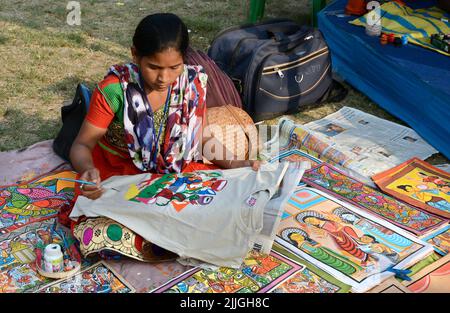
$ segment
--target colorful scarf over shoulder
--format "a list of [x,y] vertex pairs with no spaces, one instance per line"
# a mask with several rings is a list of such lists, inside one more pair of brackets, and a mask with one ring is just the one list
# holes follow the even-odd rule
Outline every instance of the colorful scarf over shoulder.
[[138,67],[134,64],[130,64],[112,66],[107,75],[113,73],[119,78],[124,94],[124,120],[125,140],[131,157],[136,167],[143,171],[150,171],[160,173],[181,172],[184,167],[194,160],[202,160],[201,148],[202,125],[206,112],[206,92],[207,76],[201,66],[184,65],[184,71],[171,86],[168,100],[166,104],[168,112],[165,135],[162,151],[159,151],[158,139],[159,129],[155,129],[153,121],[153,112],[143,87]]

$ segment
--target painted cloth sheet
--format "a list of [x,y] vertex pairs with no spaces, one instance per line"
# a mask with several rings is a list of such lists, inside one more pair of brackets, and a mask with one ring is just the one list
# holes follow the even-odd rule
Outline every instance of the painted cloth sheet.
[[285,214],[278,231],[276,241],[296,254],[331,274],[336,278],[347,284],[351,285],[354,292],[365,292],[393,275],[389,268],[404,269],[420,260],[432,252],[432,246],[395,226],[377,217],[315,189],[304,187],[300,187],[291,198],[285,209]]
[[[93,201],[84,197],[78,197],[70,217],[74,218],[84,215],[88,217],[106,216],[129,228],[147,240],[161,247],[177,254],[183,259],[196,259],[218,266],[239,267],[246,254],[252,247],[262,230],[266,205],[278,189],[289,167],[287,161],[276,164],[266,164],[267,168],[262,168],[258,171],[246,168],[227,170],[201,171],[189,173],[158,175],[154,174],[143,174],[130,176],[114,177],[104,181],[105,188],[111,187],[120,191],[109,189],[98,199]],[[298,181],[283,181],[287,185],[296,186],[301,179],[297,175]],[[276,165],[274,169],[268,170],[272,165]],[[276,214],[278,219],[282,212]],[[271,229],[266,233],[272,233]]]
[[144,240],[138,235],[126,227],[115,221],[105,217],[98,218],[89,218],[75,225],[73,229],[73,234],[79,242],[79,249],[83,256],[87,256],[98,253],[102,254],[115,255],[120,254],[140,261],[156,263],[175,259],[176,255],[167,251]]
[[417,235],[422,235],[446,223],[444,219],[417,208],[412,207],[402,202],[375,189],[365,185],[361,182],[349,176],[328,164],[324,163],[312,169],[306,171],[302,179],[306,183],[311,186],[332,194],[345,201],[349,201],[353,204],[413,233]]
[[319,137],[325,142],[336,149],[344,153],[352,159],[351,163],[347,167],[364,176],[369,177],[398,165],[414,157],[421,159],[425,159],[438,152],[438,151],[428,144],[413,130],[407,127],[379,118],[375,116],[353,108],[348,107],[344,107],[338,111],[329,115],[322,119],[305,124],[304,126],[311,130],[313,134]]
[[[437,48],[431,44],[431,35],[439,33],[450,34],[450,25],[449,21],[450,15],[444,11],[436,7],[416,9],[413,9],[405,5],[401,5],[393,1],[380,5],[381,24],[383,32],[389,33],[393,33],[399,36],[406,35],[409,42],[437,52],[450,57],[450,53]],[[367,14],[350,22],[351,24],[359,26],[366,26]]]
[[413,158],[393,168],[371,177],[380,189],[389,194],[410,204],[448,219],[450,219],[450,173],[445,172],[417,158]]
[[[347,0],[336,0],[330,4],[318,14],[318,20],[319,28],[324,36],[331,52],[333,70],[340,76],[380,106],[393,115],[404,121],[431,145],[450,159],[450,129],[447,124],[450,119],[450,58],[435,52],[412,44],[399,48],[392,45],[381,45],[379,38],[366,35],[363,27],[354,26],[348,22],[355,17],[343,15]],[[411,0],[406,3],[412,8],[419,8],[435,5],[436,1]]]

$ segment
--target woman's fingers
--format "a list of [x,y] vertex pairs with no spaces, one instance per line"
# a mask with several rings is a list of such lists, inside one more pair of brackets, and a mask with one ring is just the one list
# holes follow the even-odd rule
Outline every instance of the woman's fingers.
[[255,171],[259,170],[261,163],[260,165],[260,161],[256,160],[257,161],[253,161],[251,165],[253,170]]
[[251,166],[253,170],[258,171],[265,162],[265,161],[256,160],[254,161],[250,161]]
[[97,186],[100,186],[100,183],[101,181],[98,169],[94,168],[88,170],[83,173],[80,179],[83,180],[90,181],[88,182],[93,182],[97,184]]
[[82,195],[90,199],[95,199],[99,198],[102,194],[104,190],[101,187],[100,183],[101,181],[98,169],[94,168],[86,171],[80,176],[80,180],[84,180],[86,181],[95,183],[97,185],[83,184],[81,188]]
[[82,189],[81,188],[82,194],[82,195],[90,199],[94,200],[100,197],[102,194],[104,190],[100,187],[100,188],[96,186],[84,185]]

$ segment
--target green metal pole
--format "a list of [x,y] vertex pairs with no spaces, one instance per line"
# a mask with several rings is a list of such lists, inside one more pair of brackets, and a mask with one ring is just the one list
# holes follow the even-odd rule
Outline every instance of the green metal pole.
[[326,5],[327,4],[326,0],[312,0],[312,23],[314,27],[316,27],[318,26],[318,22],[317,15]]
[[248,17],[248,21],[252,23],[254,23],[262,19],[264,12],[265,4],[265,0],[250,0],[250,7]]

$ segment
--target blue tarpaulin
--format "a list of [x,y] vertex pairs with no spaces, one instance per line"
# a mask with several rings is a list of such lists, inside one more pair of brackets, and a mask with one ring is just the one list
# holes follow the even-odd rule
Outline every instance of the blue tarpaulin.
[[[343,16],[344,10],[347,0],[336,0],[321,11],[318,16],[318,24],[330,48],[332,59],[333,69],[336,73],[379,105],[393,115],[404,121],[429,143],[450,159],[450,57],[441,54],[421,47],[410,44],[402,47],[396,47],[392,45],[381,45],[378,37],[371,37],[365,34],[365,29],[348,23],[357,17],[353,16]],[[421,1],[416,0],[406,4],[413,8],[432,6],[436,1]]]

